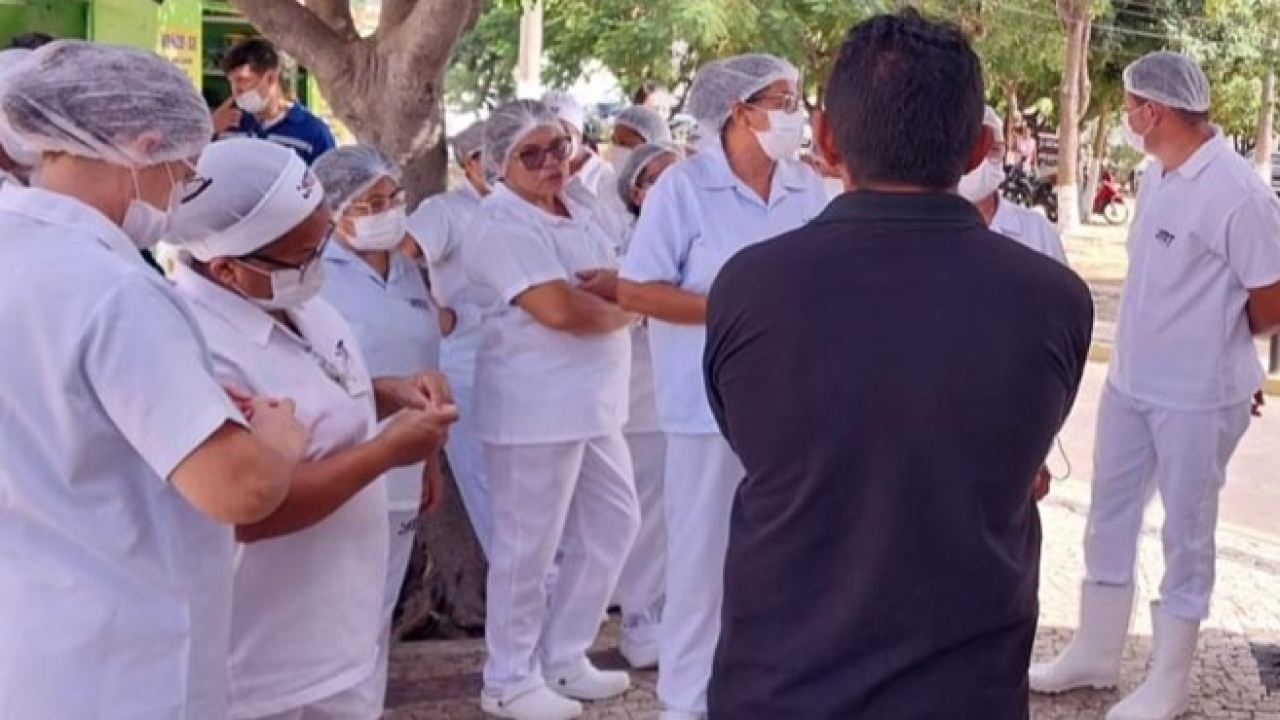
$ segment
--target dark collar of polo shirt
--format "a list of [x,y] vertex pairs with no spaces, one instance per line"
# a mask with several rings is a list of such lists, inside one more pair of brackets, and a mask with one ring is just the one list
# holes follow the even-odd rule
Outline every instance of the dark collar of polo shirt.
[[988,229],[982,217],[973,204],[956,194],[944,192],[902,192],[898,193],[860,190],[845,193],[833,200],[811,224],[818,225],[851,222],[927,222],[934,225],[956,228]]

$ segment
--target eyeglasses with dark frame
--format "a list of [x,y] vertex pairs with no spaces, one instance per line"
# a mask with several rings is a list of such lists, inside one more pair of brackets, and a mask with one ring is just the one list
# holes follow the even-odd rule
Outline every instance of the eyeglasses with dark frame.
[[364,216],[378,214],[406,204],[406,192],[404,188],[398,187],[389,195],[376,196],[364,201],[352,202],[347,208],[348,213],[355,216]]
[[801,107],[801,99],[798,95],[788,92],[781,93],[763,93],[750,97],[744,104],[755,109],[766,110],[778,110],[790,113],[797,112]]
[[548,155],[560,164],[569,158],[572,151],[572,140],[567,136],[559,136],[547,146],[530,146],[524,148],[515,155],[525,169],[532,172],[544,168]]
[[286,262],[260,253],[253,253],[241,257],[240,260],[249,260],[261,263],[273,268],[283,270],[295,270],[303,274],[314,263],[321,258],[332,236],[334,229],[332,222],[324,237],[307,259],[297,263]]

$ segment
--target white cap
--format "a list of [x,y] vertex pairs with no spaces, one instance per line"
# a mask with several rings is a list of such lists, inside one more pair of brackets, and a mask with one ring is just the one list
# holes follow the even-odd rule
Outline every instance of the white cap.
[[315,176],[293,150],[271,142],[255,139],[230,139],[211,144],[197,162],[197,177],[188,184],[188,194],[173,215],[168,240],[188,251],[198,260],[205,262],[220,257],[243,257],[275,242],[309,218],[321,204],[325,192]]
[[1189,56],[1169,51],[1159,51],[1147,55],[1130,64],[1123,72],[1124,89],[1131,94],[1172,108],[1194,112],[1207,112],[1211,107],[1211,94],[1209,81],[1199,66]]
[[555,91],[546,94],[543,99],[543,103],[563,122],[575,128],[581,132],[585,132],[585,111],[575,98],[567,92]]
[[746,101],[778,80],[799,81],[799,71],[788,61],[768,54],[746,54],[709,62],[698,70],[688,93],[687,109],[699,122],[718,135],[731,115],[735,103]]

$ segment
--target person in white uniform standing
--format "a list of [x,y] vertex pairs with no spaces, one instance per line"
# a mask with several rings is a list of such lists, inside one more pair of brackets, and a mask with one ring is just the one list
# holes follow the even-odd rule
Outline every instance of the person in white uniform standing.
[[719,432],[708,405],[702,371],[705,330],[706,295],[722,265],[739,250],[802,225],[819,214],[828,201],[822,181],[813,170],[796,159],[806,118],[800,109],[797,69],[785,61],[769,55],[744,55],[710,63],[700,70],[689,93],[688,107],[702,126],[717,131],[719,142],[707,142],[696,156],[671,167],[649,191],[621,271],[619,298],[623,307],[648,317],[660,422],[667,438],[665,501],[668,542],[667,599],[663,617],[658,689],[666,720],[683,720],[705,716],[707,689],[718,633],[724,563],[732,498],[744,469]]
[[231,616],[233,525],[259,521],[278,509],[308,438],[289,401],[239,395],[233,400],[213,377],[208,349],[185,303],[138,256],[159,238],[173,204],[193,190],[191,163],[212,136],[208,111],[189,79],[169,61],[144,51],[71,41],[44,46],[0,87],[0,122],[40,158],[37,188],[7,184],[0,192],[0,328],[11,349],[0,358],[0,677],[0,716],[7,718],[121,718],[226,720],[229,685],[226,664]]
[[[616,596],[622,611],[621,653],[634,669],[654,668],[658,665],[661,619],[665,598],[667,541],[662,500],[666,457],[666,440],[659,421],[647,325],[642,321],[631,325],[630,409],[624,433],[632,459],[636,489],[640,507],[641,525],[630,554],[620,576]],[[646,195],[659,176],[682,158],[681,149],[669,144],[644,144],[634,149],[620,170],[616,191],[633,219],[619,247],[620,255],[625,256]]]
[[[26,185],[31,171],[39,159],[38,155],[30,150],[18,135],[14,133],[0,117],[0,184],[11,183]],[[0,89],[5,85],[5,75],[16,70],[20,63],[32,54],[31,50],[17,48],[0,51]]]
[[[404,199],[400,168],[375,148],[357,145],[337,148],[320,157],[312,167],[325,192],[325,201],[335,221],[335,234],[324,251],[325,277],[321,293],[342,315],[356,335],[371,374],[376,377],[412,376],[439,369],[440,331],[437,310],[415,262],[395,250],[406,237]],[[442,492],[442,469],[438,459],[425,463],[392,469],[385,475],[389,514],[389,561],[382,615],[383,631],[378,669],[370,676],[371,692],[385,696],[391,639],[391,624],[412,553],[420,514],[437,506]]]
[[614,166],[605,161],[585,144],[584,136],[587,129],[585,111],[575,97],[565,92],[556,91],[545,94],[543,101],[557,116],[573,142],[570,163],[571,176],[566,186],[566,194],[581,204],[590,205],[598,223],[614,241],[624,233],[627,223],[625,210],[615,194],[617,174]]
[[999,189],[1006,176],[1004,166],[1006,147],[1003,121],[994,109],[987,105],[984,117],[984,130],[992,137],[992,148],[985,163],[962,177],[958,189],[960,194],[975,205],[993,231],[1018,242],[1065,265],[1068,263],[1061,239],[1053,225],[1042,215],[1032,210],[1000,198]]
[[[624,693],[631,684],[625,673],[596,670],[586,656],[640,522],[631,464],[622,431],[627,405],[631,316],[609,300],[616,288],[616,250],[594,221],[591,210],[565,195],[572,141],[553,113],[541,102],[524,100],[499,107],[486,122],[483,155],[487,170],[502,180],[484,202],[474,236],[462,248],[464,264],[473,282],[488,294],[476,370],[475,427],[481,439],[494,521],[489,561],[483,711],[499,717],[538,720],[579,717],[581,700],[602,700]],[[545,584],[559,548],[561,556],[549,603]]]
[[451,470],[478,541],[487,557],[492,528],[488,486],[481,456],[481,444],[473,428],[472,391],[474,384],[475,360],[480,337],[483,295],[468,278],[462,262],[462,245],[470,240],[469,231],[476,219],[481,201],[491,191],[485,180],[481,159],[484,123],[474,123],[452,139],[454,156],[464,172],[464,182],[451,191],[427,198],[409,218],[408,229],[415,249],[426,265],[434,298],[453,314],[453,326],[441,342],[440,366],[448,380],[460,414],[460,420],[451,430],[446,449]]
[[1056,660],[1030,668],[1031,689],[1051,694],[1081,687],[1115,687],[1135,599],[1135,562],[1144,509],[1157,491],[1166,511],[1162,533],[1165,567],[1157,601],[1152,604],[1155,649],[1148,679],[1108,713],[1108,720],[1168,720],[1184,713],[1201,620],[1208,616],[1213,585],[1218,502],[1227,464],[1249,422],[1251,397],[1265,378],[1253,341],[1254,334],[1273,334],[1280,324],[1280,202],[1209,121],[1210,87],[1202,71],[1187,56],[1163,51],[1143,57],[1124,70],[1124,127],[1131,144],[1155,158],[1141,190],[1129,239],[1129,270],[1122,296],[1115,348],[1098,416],[1092,498],[1085,540],[1086,577],[1082,591],[1080,626],[1074,639]]
[[[375,669],[382,634],[388,548],[386,489],[378,480],[393,468],[417,465],[438,455],[449,423],[456,415],[442,379],[432,375],[373,379],[354,333],[334,308],[318,296],[323,276],[322,248],[331,230],[331,215],[322,203],[323,189],[301,159],[289,148],[253,138],[215,142],[202,155],[196,169],[203,183],[176,212],[169,237],[182,249],[174,283],[191,305],[213,350],[216,375],[229,386],[261,392],[268,388],[292,396],[312,437],[280,508],[262,521],[238,526],[231,643],[232,718],[284,720],[374,720],[382,715],[382,696],[365,681]],[[375,433],[376,418],[395,415],[391,423]]]
[[646,144],[662,144],[669,145],[673,142],[671,131],[664,117],[649,107],[638,105],[634,105],[623,109],[614,117],[610,146],[608,150],[608,160],[619,177],[631,154],[639,147]]

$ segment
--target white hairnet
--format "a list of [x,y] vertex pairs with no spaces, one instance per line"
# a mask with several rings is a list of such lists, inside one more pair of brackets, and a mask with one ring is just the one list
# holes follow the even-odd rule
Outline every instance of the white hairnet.
[[333,215],[341,215],[349,205],[370,189],[382,178],[389,178],[399,184],[403,176],[398,166],[378,150],[368,146],[357,145],[335,148],[325,153],[312,165],[312,170],[323,188],[326,202]]
[[616,189],[620,198],[625,206],[631,206],[631,190],[634,189],[640,176],[651,162],[662,155],[669,154],[679,158],[683,157],[681,150],[676,146],[665,143],[647,143],[636,148],[631,154],[623,165],[618,174]]
[[633,130],[641,136],[646,143],[671,143],[672,137],[668,124],[661,114],[650,108],[638,105],[632,105],[619,112],[614,121],[616,125],[621,125]]
[[[39,161],[39,153],[32,150],[7,124],[2,113],[0,113],[0,146],[13,161],[20,165],[28,167],[34,166]],[[22,61],[26,59],[32,54],[31,50],[16,48],[0,51],[0,90],[7,84],[6,76],[17,69]]]
[[775,82],[782,80],[799,81],[799,71],[790,63],[780,58],[765,54],[747,54],[714,61],[702,66],[695,77],[688,95],[688,112],[698,120],[718,132],[729,118],[735,104],[748,99]]
[[482,159],[486,173],[499,179],[503,177],[512,152],[527,135],[538,128],[547,127],[563,132],[560,119],[542,101],[528,100],[515,100],[498,107],[490,116],[484,125]]
[[585,111],[577,100],[571,94],[561,91],[553,91],[545,94],[542,101],[560,120],[581,132],[585,132],[585,122],[586,118]]
[[188,76],[171,62],[149,52],[120,46],[64,40],[41,47],[9,74],[0,90],[0,112],[20,141],[37,153],[66,153],[129,168],[139,168],[197,156],[213,135],[210,112]]
[[988,105],[985,108],[983,126],[994,131],[997,141],[1003,142],[1005,133],[1003,120],[995,109]]
[[1129,93],[1172,108],[1195,112],[1207,112],[1211,106],[1211,94],[1209,82],[1202,70],[1191,58],[1177,52],[1162,51],[1149,54],[1130,64],[1123,72],[1124,89]]
[[312,172],[292,149],[260,139],[230,139],[210,144],[198,161],[195,186],[173,214],[167,240],[187,250],[198,260],[207,261],[220,257],[243,257],[275,242],[309,218],[321,204],[325,191]]
[[484,122],[476,122],[460,132],[451,140],[452,147],[456,160],[460,163],[483,149]]

